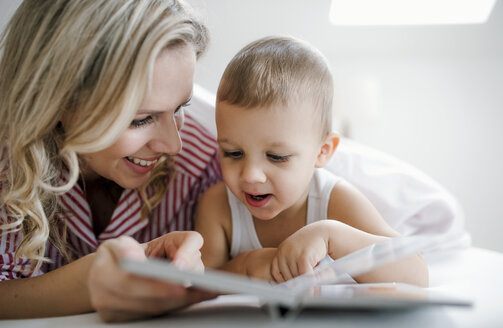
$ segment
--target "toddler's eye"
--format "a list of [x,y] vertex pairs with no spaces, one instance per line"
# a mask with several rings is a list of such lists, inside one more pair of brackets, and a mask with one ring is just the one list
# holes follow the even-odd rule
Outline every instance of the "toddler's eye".
[[224,151],[223,154],[224,157],[227,157],[233,159],[238,159],[242,157],[243,156],[243,152],[241,151]]
[[139,127],[144,126],[153,122],[153,117],[149,115],[149,116],[146,117],[141,119],[133,120],[130,125],[131,127],[135,128]]
[[288,155],[281,155],[271,154],[267,154],[268,159],[274,162],[284,162],[288,161],[290,156]]

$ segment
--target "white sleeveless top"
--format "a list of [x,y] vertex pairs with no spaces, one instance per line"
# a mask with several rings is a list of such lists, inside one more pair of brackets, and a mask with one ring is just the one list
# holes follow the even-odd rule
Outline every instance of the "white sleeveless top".
[[[233,195],[231,191],[227,187],[227,194],[231,211],[232,219],[232,242],[230,252],[231,258],[235,257],[239,254],[246,251],[263,248],[258,238],[254,225],[252,216],[244,204]],[[306,225],[318,221],[327,219],[327,215],[328,205],[332,189],[341,178],[336,176],[324,169],[316,169],[313,176],[308,197]]]

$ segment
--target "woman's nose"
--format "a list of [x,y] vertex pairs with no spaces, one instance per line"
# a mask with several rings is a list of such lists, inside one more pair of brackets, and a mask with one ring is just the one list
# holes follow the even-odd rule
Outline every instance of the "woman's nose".
[[178,130],[181,128],[182,122],[179,118],[175,117],[170,117],[163,121],[157,128],[155,135],[149,143],[149,147],[154,151],[158,153],[164,153],[170,155],[175,155],[179,153],[182,148],[182,144],[180,135]]
[[241,178],[244,182],[252,184],[253,183],[265,183],[267,179],[264,171],[261,166],[257,163],[252,162],[248,162],[244,164],[244,165],[241,172]]

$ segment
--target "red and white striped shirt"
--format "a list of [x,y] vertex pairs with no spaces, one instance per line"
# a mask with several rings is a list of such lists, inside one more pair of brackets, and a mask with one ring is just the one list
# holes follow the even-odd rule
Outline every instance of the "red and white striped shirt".
[[[221,180],[217,142],[205,129],[190,116],[186,114],[183,128],[180,132],[183,147],[175,162],[176,174],[173,181],[159,205],[151,213],[148,220],[141,220],[140,210],[143,202],[137,189],[128,189],[124,190],[114,211],[109,224],[106,228],[97,238],[94,234],[90,207],[81,188],[77,184],[69,191],[58,198],[64,210],[67,227],[67,244],[78,253],[75,257],[80,257],[95,251],[100,244],[106,240],[125,235],[131,236],[141,243],[149,241],[170,231],[193,229],[193,221],[197,202],[200,196],[208,187]],[[52,270],[67,264],[66,260],[51,243],[47,242],[46,255],[53,262],[44,264],[39,272],[30,273],[30,261],[23,259],[15,259],[14,254],[22,239],[21,231],[8,233],[1,232],[0,239],[0,281],[38,275]],[[0,203],[0,220],[2,224],[10,221],[6,209]],[[2,151],[0,162],[0,174],[6,167],[7,163],[6,152]]]

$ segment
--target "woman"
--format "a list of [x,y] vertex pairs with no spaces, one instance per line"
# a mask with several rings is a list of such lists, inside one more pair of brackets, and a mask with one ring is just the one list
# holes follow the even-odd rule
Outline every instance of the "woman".
[[194,121],[188,116],[183,129],[183,109],[190,101],[196,58],[206,49],[207,30],[182,2],[177,0],[120,1],[98,0],[81,1],[41,0],[22,2],[2,36],[2,55],[0,63],[0,142],[0,225],[2,232],[0,239],[0,316],[14,318],[73,314],[97,310],[105,321],[127,320],[162,313],[207,298],[203,293],[177,286],[132,276],[120,271],[118,260],[124,256],[144,258],[148,241],[160,237],[164,247],[149,250],[149,255],[172,258],[177,266],[197,270],[203,269],[199,251],[203,241],[196,232],[166,232],[191,229],[193,213],[199,194],[220,179],[215,141]]

